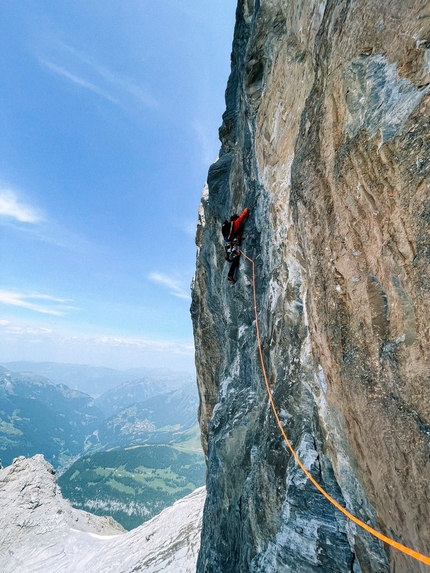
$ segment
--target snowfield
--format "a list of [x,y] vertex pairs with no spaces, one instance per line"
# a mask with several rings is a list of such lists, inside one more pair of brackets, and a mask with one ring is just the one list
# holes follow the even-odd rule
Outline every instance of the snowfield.
[[2,573],[135,573],[139,572],[152,573],[194,573],[199,549],[203,507],[205,499],[205,488],[200,488],[136,529],[128,532],[110,518],[96,516],[73,508],[68,501],[63,499],[51,465],[40,454],[29,459],[22,457],[15,459],[12,465],[0,470],[0,560]]

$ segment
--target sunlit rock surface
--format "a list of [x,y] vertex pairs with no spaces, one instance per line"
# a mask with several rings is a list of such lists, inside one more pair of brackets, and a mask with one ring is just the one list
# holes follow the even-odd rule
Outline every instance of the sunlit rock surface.
[[232,70],[226,93],[227,108],[220,131],[222,146],[218,160],[210,169],[199,212],[197,265],[192,305],[200,402],[200,423],[208,460],[208,492],[197,572],[201,573],[272,572],[413,573],[426,571],[428,567],[386,546],[343,518],[306,480],[284,445],[269,408],[257,354],[249,263],[242,259],[235,286],[228,283],[220,228],[223,220],[247,206],[251,212],[244,234],[243,250],[256,261],[257,300],[265,363],[277,407],[287,433],[308,469],[330,494],[366,523],[422,553],[430,554],[430,386],[429,382],[430,300],[430,176],[430,5],[418,0],[373,1],[239,0],[232,56]]
[[30,458],[17,458],[12,465],[0,470],[0,570],[4,573],[115,573],[148,572],[191,573],[195,571],[201,526],[201,517],[205,494],[204,488],[200,488],[140,527],[125,533],[122,527],[110,518],[95,516],[74,508],[61,496],[52,467],[40,454]]

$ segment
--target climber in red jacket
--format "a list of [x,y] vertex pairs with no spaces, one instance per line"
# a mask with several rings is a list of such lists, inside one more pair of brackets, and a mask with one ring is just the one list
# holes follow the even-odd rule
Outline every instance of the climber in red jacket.
[[222,232],[225,243],[225,259],[232,264],[228,273],[228,279],[230,282],[235,283],[234,274],[239,264],[240,254],[240,244],[243,224],[249,213],[248,208],[245,208],[241,215],[233,215],[228,221],[226,220],[222,225]]

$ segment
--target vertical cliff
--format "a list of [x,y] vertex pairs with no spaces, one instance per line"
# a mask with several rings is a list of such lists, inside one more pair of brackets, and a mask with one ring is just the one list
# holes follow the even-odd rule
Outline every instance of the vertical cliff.
[[208,465],[208,487],[198,573],[292,572],[415,573],[429,568],[382,544],[333,508],[304,476],[284,444],[269,406],[257,354],[249,263],[242,258],[235,286],[228,283],[220,229],[222,221],[247,206],[251,213],[246,225],[242,249],[256,261],[257,300],[265,363],[276,404],[286,431],[305,465],[326,490],[357,517],[383,533],[423,553],[430,554],[430,393],[429,374],[430,298],[429,293],[430,193],[430,3],[417,0],[321,0],[239,0],[232,56],[232,70],[226,93],[227,107],[220,132],[222,146],[218,160],[211,168],[201,202],[196,242],[198,251],[192,306],[200,403],[199,416]]

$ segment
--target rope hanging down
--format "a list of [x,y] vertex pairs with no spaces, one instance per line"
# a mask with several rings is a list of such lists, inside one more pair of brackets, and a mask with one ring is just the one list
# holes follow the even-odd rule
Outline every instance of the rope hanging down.
[[365,523],[356,517],[343,507],[323,489],[323,488],[312,476],[302,463],[289,440],[286,434],[276,409],[267,377],[264,363],[259,329],[256,294],[255,279],[255,270],[254,261],[242,251],[239,252],[252,264],[252,277],[256,331],[257,341],[261,365],[264,379],[271,407],[279,428],[288,447],[295,460],[307,477],[318,490],[323,494],[325,498],[348,518],[365,530],[385,543],[421,562],[430,565],[430,557],[421,554],[405,546],[382,534]]

